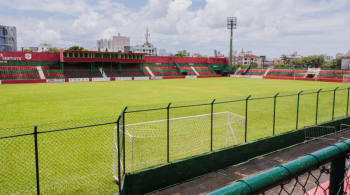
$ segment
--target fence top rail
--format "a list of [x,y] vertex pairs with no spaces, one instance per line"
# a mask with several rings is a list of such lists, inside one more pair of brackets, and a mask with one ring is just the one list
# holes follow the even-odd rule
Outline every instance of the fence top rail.
[[[12,138],[31,135],[36,134],[40,134],[45,133],[62,131],[78,129],[85,128],[100,126],[112,124],[117,124],[120,119],[120,115],[117,120],[115,116],[110,116],[108,117],[100,117],[85,119],[66,121],[58,123],[52,123],[37,125],[20,127],[8,128],[0,129],[0,139],[11,138]],[[37,126],[38,131],[36,133],[35,130],[35,126]],[[24,133],[18,133],[19,130],[23,132]],[[13,133],[16,132],[17,130],[17,133]]]
[[[350,153],[350,140],[346,140],[330,146],[315,152],[311,154],[306,154],[305,156],[284,164],[282,165],[278,165],[275,167],[266,171],[253,176],[243,180],[239,180],[236,182],[207,194],[209,195],[232,194],[239,194],[244,195],[257,194],[263,192],[292,179],[306,172],[318,167],[331,161],[339,157],[340,155]],[[323,154],[327,153],[327,155]]]
[[[161,110],[171,108],[177,108],[190,107],[207,105],[214,104],[219,104],[228,103],[247,100],[247,96],[234,96],[236,97],[219,98],[218,97],[214,103],[213,104],[213,99],[202,100],[198,100],[189,102],[172,102],[171,106],[169,106],[169,103],[165,103],[145,105],[139,105],[129,106],[127,113],[143,112],[150,111]],[[327,92],[337,90],[346,90],[350,89],[350,87],[339,87],[335,88],[325,88],[321,90],[319,89],[314,89],[299,91],[289,92],[291,91],[280,92],[278,93],[278,97],[284,97],[300,95],[304,95],[322,92]],[[250,97],[249,100],[255,100],[273,98],[276,96],[276,93],[271,94],[271,93],[267,94],[255,94]]]

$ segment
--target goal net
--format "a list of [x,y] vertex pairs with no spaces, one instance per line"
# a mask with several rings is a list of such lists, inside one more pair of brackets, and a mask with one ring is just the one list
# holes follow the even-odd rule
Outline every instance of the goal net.
[[[125,172],[130,172],[157,165],[167,162],[168,148],[169,147],[169,161],[173,161],[200,154],[210,151],[211,143],[211,127],[213,130],[213,150],[215,150],[238,144],[244,143],[245,128],[245,117],[229,112],[221,112],[217,113],[197,115],[177,118],[169,118],[169,146],[168,145],[168,120],[166,119],[125,125],[125,148],[120,148],[121,154],[125,150]],[[116,126],[115,131],[115,156],[114,167],[118,166],[116,158],[118,150],[117,139],[117,135],[118,131]],[[123,128],[119,126],[120,144],[122,146]]]
[[343,78],[343,83],[350,83],[350,75],[345,75],[344,73]]

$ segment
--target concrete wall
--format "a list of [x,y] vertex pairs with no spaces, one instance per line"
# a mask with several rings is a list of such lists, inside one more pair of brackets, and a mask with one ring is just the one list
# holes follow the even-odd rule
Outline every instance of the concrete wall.
[[341,65],[341,69],[350,69],[350,57],[344,57],[343,59],[342,57]]

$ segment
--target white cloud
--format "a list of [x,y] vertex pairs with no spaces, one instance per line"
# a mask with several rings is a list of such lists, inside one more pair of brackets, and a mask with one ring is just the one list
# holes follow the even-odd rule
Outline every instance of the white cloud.
[[[333,55],[338,52],[344,52],[350,49],[348,45],[350,38],[347,34],[350,30],[350,17],[348,0],[327,0],[322,1],[304,0],[206,0],[206,5],[196,10],[189,9],[195,0],[148,0],[147,4],[139,9],[134,7],[127,7],[119,2],[111,0],[103,0],[95,2],[80,0],[36,1],[15,0],[4,2],[4,6],[18,11],[13,11],[14,15],[0,16],[18,27],[19,43],[33,44],[42,41],[49,41],[58,44],[78,43],[87,48],[95,47],[96,39],[109,38],[120,33],[124,36],[130,36],[133,45],[144,43],[145,28],[149,27],[151,35],[150,41],[160,48],[164,48],[168,51],[175,51],[186,49],[194,53],[211,54],[213,50],[217,49],[226,54],[229,48],[229,32],[226,28],[226,18],[230,16],[236,16],[238,20],[237,28],[234,32],[234,47],[237,51],[243,48],[251,50],[258,55],[267,55],[271,57],[277,57],[284,53],[290,53],[296,50],[303,55],[327,53]],[[52,17],[47,18],[35,16],[15,15],[22,10],[28,10],[34,13],[39,11],[52,13]],[[65,15],[69,15],[68,19],[64,19]]]
[[63,41],[59,30],[49,29],[48,30],[43,22],[39,22],[39,24],[37,25],[35,30],[25,30],[20,34],[22,34],[19,38],[20,42],[21,41],[28,44],[22,44],[25,45],[38,45],[41,43],[51,43],[55,44],[64,45],[65,46],[74,44],[74,42],[72,41]]

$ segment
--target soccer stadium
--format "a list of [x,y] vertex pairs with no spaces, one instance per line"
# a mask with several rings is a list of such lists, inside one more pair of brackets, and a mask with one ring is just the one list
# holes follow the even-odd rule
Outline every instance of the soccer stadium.
[[[317,152],[328,144],[334,144],[339,140],[349,139],[349,87],[346,75],[350,75],[350,70],[324,70],[316,68],[290,69],[239,68],[230,72],[227,58],[158,57],[137,53],[74,51],[62,50],[57,53],[1,52],[0,71],[2,100],[0,141],[1,153],[1,194],[146,194],[164,189],[172,191],[169,187],[203,177],[232,166],[238,167],[273,154],[279,156],[288,150],[299,151],[298,156],[306,154],[300,147],[315,153],[288,163],[249,178],[225,187],[224,183],[211,189],[213,194],[238,194],[242,191],[251,190],[248,194],[288,191],[290,184],[296,193],[298,185],[303,192],[328,192],[335,189],[330,178],[336,177],[348,190],[347,171],[332,177],[332,172],[343,172],[332,164],[345,162],[346,156],[350,149],[350,142],[344,141]],[[299,178],[304,178],[304,173],[315,179],[301,184]],[[264,174],[271,174],[267,184],[255,183],[264,180]]]
[[[292,195],[342,195],[350,193],[350,51],[338,53],[349,49],[349,3],[344,0],[313,1],[244,0],[120,0],[88,1],[84,0],[32,1],[13,0],[1,2],[0,13],[0,145],[0,195],[41,194],[151,195]],[[152,45],[149,37],[152,29]],[[237,30],[237,17],[240,23]],[[146,34],[140,33],[146,28]]]

